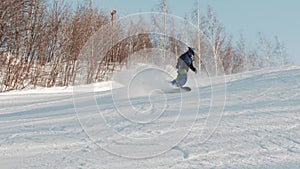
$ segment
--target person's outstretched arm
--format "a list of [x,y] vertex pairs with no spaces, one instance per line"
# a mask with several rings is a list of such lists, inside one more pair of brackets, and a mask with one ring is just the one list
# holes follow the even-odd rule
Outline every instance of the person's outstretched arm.
[[193,62],[192,62],[189,67],[193,72],[197,73],[197,69],[194,67]]

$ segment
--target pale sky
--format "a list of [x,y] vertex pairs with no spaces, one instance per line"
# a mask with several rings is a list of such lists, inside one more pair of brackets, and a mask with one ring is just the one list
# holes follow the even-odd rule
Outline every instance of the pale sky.
[[[202,15],[206,13],[208,5],[212,6],[218,18],[225,28],[227,33],[233,35],[236,40],[239,38],[240,33],[244,34],[249,45],[256,45],[258,41],[258,32],[262,32],[269,40],[274,41],[274,36],[278,35],[284,42],[286,46],[288,54],[293,62],[296,62],[300,64],[300,47],[299,43],[300,35],[300,0],[200,0]],[[125,16],[129,14],[140,12],[150,12],[157,7],[157,4],[159,4],[160,0],[94,0],[94,4],[101,9],[103,9],[108,12],[113,9],[117,10],[119,16]],[[178,16],[183,17],[186,15],[190,16],[195,4],[195,0],[168,0],[168,8],[171,13]]]

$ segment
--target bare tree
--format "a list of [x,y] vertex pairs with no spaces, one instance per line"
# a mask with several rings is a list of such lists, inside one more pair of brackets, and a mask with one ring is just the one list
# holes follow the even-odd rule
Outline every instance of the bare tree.
[[47,19],[48,26],[47,32],[48,36],[47,38],[49,42],[48,45],[48,49],[47,60],[50,65],[50,69],[47,80],[46,85],[47,87],[51,87],[56,85],[58,77],[63,65],[62,64],[63,59],[62,52],[60,49],[61,43],[61,28],[65,19],[65,14],[64,14],[66,6],[65,2],[64,1],[54,0],[52,7],[50,9],[50,14]]
[[220,71],[221,63],[220,56],[222,49],[224,46],[226,38],[226,34],[225,33],[224,28],[220,23],[214,13],[211,7],[209,5],[208,9],[204,32],[208,38],[210,46],[212,50],[213,57],[215,66],[215,74],[217,75]]
[[242,57],[244,61],[243,64],[244,70],[247,71],[249,70],[250,62],[248,60],[247,52],[247,48],[245,36],[244,34],[240,34],[240,37],[237,43],[237,54],[241,56],[241,59]]
[[33,30],[37,27],[33,26],[38,17],[38,12],[36,2],[33,0],[17,1],[19,0],[9,1],[5,0],[0,6],[0,13],[1,17],[0,22],[1,28],[0,33],[1,49],[11,54],[11,56],[3,67],[6,67],[5,73],[3,79],[4,90],[23,89],[28,83],[30,72],[30,68],[33,64],[33,60],[32,57],[35,53],[34,48],[34,44],[32,39],[35,38]]
[[204,24],[200,21],[204,20],[201,18],[200,9],[200,0],[195,0],[194,6],[197,7],[193,10],[192,15],[192,20],[195,21],[195,22],[197,26],[197,40],[195,41],[196,47],[195,45],[196,49],[198,58],[198,67],[199,73],[201,73],[202,67],[202,58],[201,51],[202,35],[202,24]]
[[267,40],[263,33],[259,32],[260,43],[261,45],[261,49],[263,53],[266,60],[267,67],[271,67],[272,65],[272,44],[270,40],[269,42],[268,38]]
[[286,65],[287,63],[287,55],[285,46],[284,42],[281,41],[278,36],[275,36],[275,47],[274,51],[275,57],[276,55],[279,60],[281,66]]

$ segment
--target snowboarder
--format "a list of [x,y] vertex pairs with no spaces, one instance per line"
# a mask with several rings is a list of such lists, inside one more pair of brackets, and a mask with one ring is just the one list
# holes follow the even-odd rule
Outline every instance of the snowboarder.
[[189,47],[188,46],[188,51],[181,55],[178,59],[177,66],[176,64],[177,72],[177,78],[172,81],[171,80],[171,84],[176,86],[179,87],[183,87],[187,81],[187,73],[189,69],[190,69],[196,73],[197,73],[197,69],[193,66],[193,61],[192,57],[193,57],[195,53],[193,49]]

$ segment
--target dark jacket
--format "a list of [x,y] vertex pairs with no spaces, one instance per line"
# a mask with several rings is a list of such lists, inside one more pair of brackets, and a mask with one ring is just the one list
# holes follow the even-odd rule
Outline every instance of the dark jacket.
[[196,72],[196,68],[193,65],[193,60],[191,56],[187,51],[186,53],[182,54],[178,59],[178,61],[176,67],[178,69],[185,69],[187,71],[190,69],[195,72]]

